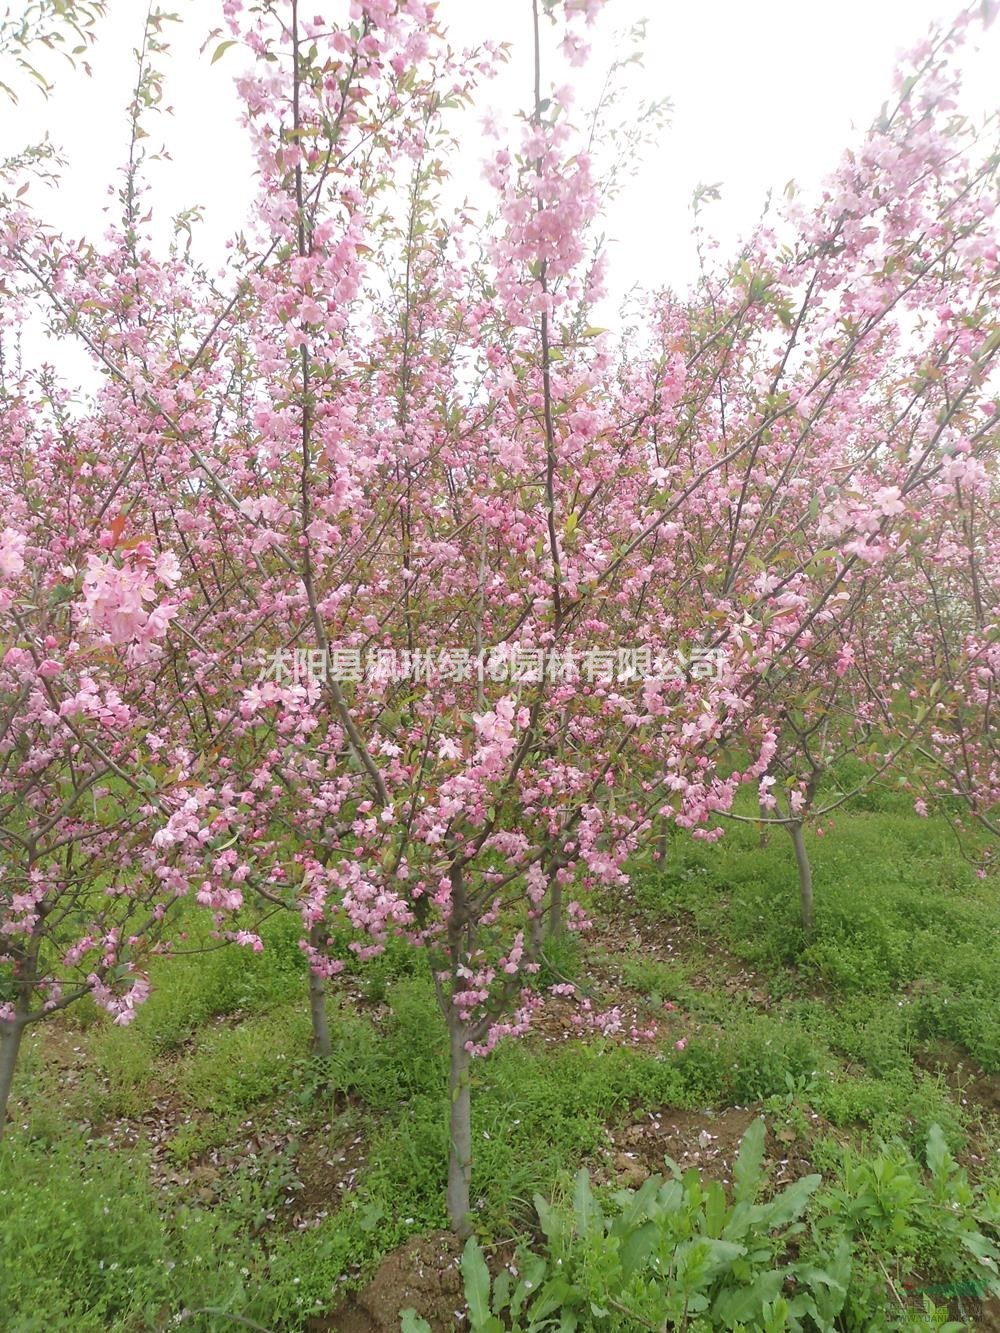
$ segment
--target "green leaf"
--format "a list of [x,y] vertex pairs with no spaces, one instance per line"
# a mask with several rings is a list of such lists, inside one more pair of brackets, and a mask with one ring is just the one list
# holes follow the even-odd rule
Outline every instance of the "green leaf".
[[797,1274],[799,1283],[809,1288],[813,1295],[818,1316],[830,1324],[841,1311],[846,1301],[851,1268],[850,1244],[846,1237],[842,1237],[826,1270],[811,1266],[799,1268]]
[[511,1315],[515,1317],[519,1314],[526,1301],[534,1297],[541,1286],[545,1275],[546,1267],[545,1260],[539,1256],[529,1256],[523,1267],[521,1277],[510,1299],[510,1307]]
[[541,1195],[535,1194],[533,1201],[542,1231],[551,1244],[562,1234],[562,1226],[557,1214],[548,1202]]
[[401,1312],[401,1333],[432,1333],[431,1326],[426,1320],[416,1314],[415,1310],[410,1307]]
[[997,1261],[1000,1253],[987,1237],[978,1231],[962,1232],[958,1239],[960,1244],[974,1256],[983,1266],[983,1280],[996,1277]]
[[777,1270],[760,1274],[752,1284],[736,1288],[728,1286],[720,1292],[712,1307],[712,1317],[721,1327],[730,1327],[738,1321],[753,1320],[754,1328],[763,1314],[764,1307],[779,1295],[785,1278],[785,1270]]
[[649,1176],[636,1191],[627,1190],[619,1191],[613,1196],[621,1211],[612,1224],[611,1234],[623,1239],[630,1232],[649,1217],[651,1206],[664,1182],[660,1176]]
[[51,605],[58,605],[73,599],[76,594],[75,584],[61,583],[53,586],[51,591],[50,602]]
[[575,1179],[573,1199],[574,1211],[578,1231],[581,1236],[590,1236],[603,1231],[603,1215],[591,1189],[589,1175],[585,1169],[581,1169]]
[[[747,1253],[747,1246],[727,1241],[698,1237],[678,1245],[674,1253],[675,1272],[683,1291],[687,1294],[706,1288],[723,1271]],[[688,1304],[689,1311],[696,1309],[693,1297],[689,1297]],[[698,1308],[706,1308],[706,1303],[701,1304]]]
[[765,1142],[765,1127],[763,1119],[757,1118],[748,1128],[743,1137],[739,1153],[733,1169],[734,1193],[736,1201],[746,1201],[755,1198],[762,1182],[762,1171]]
[[663,1159],[667,1172],[672,1178],[673,1181],[680,1181],[682,1173],[677,1162],[666,1153]]
[[706,1230],[709,1238],[720,1238],[724,1226],[727,1210],[727,1204],[724,1190],[718,1181],[712,1180],[708,1186],[705,1209],[706,1219]]
[[493,1285],[493,1295],[492,1310],[497,1314],[505,1310],[510,1301],[512,1282],[511,1273],[504,1267],[497,1276]]
[[490,1276],[485,1260],[474,1237],[470,1237],[466,1243],[461,1260],[461,1269],[464,1281],[465,1293],[473,1329],[480,1329],[489,1318]]
[[544,1292],[541,1296],[536,1305],[532,1307],[531,1314],[533,1322],[532,1327],[545,1327],[539,1322],[547,1316],[559,1311],[574,1292],[573,1288],[564,1278],[554,1278],[547,1284]]
[[629,1233],[620,1246],[619,1257],[623,1276],[627,1281],[634,1272],[644,1265],[652,1252],[658,1233],[656,1223],[649,1221]]
[[822,1178],[818,1173],[798,1179],[769,1203],[766,1210],[769,1227],[773,1229],[784,1226],[798,1218],[807,1206],[810,1195],[818,1188]]
[[773,1303],[769,1302],[761,1312],[764,1333],[782,1333],[789,1326],[788,1322],[789,1316],[792,1312],[790,1307],[783,1297],[778,1297]]
[[934,1177],[948,1176],[955,1165],[948,1147],[943,1133],[939,1125],[934,1123],[929,1128],[926,1150],[927,1165]]
[[236,44],[236,39],[229,39],[220,43],[214,52],[210,63],[213,65],[222,57],[229,48]]

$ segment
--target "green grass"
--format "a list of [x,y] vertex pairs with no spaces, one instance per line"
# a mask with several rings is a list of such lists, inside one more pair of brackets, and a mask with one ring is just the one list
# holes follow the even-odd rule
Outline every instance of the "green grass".
[[956,856],[953,836],[945,824],[906,813],[856,813],[838,817],[838,827],[823,838],[807,833],[815,887],[815,927],[813,940],[805,946],[799,925],[796,881],[790,841],[780,828],[772,831],[768,847],[760,848],[755,828],[731,824],[723,841],[712,847],[679,838],[673,845],[673,859],[665,872],[644,870],[637,877],[636,896],[644,910],[655,915],[689,912],[698,926],[752,966],[775,978],[791,992],[812,986],[830,997],[878,997],[883,1008],[900,1007],[915,1038],[958,1042],[987,1072],[1000,1072],[1000,887],[995,879],[978,880],[970,866]]
[[144,1171],[144,1153],[126,1158],[66,1133],[54,1142],[15,1138],[0,1149],[0,1233],[0,1277],[5,1329],[18,1333],[63,1330],[84,1333],[151,1328],[167,1313],[185,1306],[198,1308],[208,1299],[242,1300],[238,1271],[250,1254],[234,1219],[177,1202],[171,1216],[164,1217]]
[[[356,1012],[346,995],[328,1005],[335,1055],[326,1066],[310,1058],[305,972],[295,920],[277,917],[268,924],[264,954],[214,948],[154,964],[154,992],[130,1030],[114,1028],[91,1012],[31,1035],[18,1084],[15,1123],[0,1151],[0,1296],[4,1333],[132,1333],[166,1327],[183,1312],[192,1331],[232,1328],[234,1314],[276,1331],[303,1330],[310,1315],[328,1313],[400,1242],[444,1224],[446,1043],[424,959],[401,941],[347,977],[367,1003]],[[896,793],[872,791],[822,839],[809,834],[816,893],[815,932],[808,944],[799,929],[792,846],[778,829],[763,849],[753,826],[732,825],[716,846],[675,837],[667,868],[636,867],[632,908],[642,926],[644,946],[619,955],[606,942],[570,939],[548,950],[549,981],[569,975],[600,992],[612,975],[629,998],[660,1014],[668,1001],[688,1041],[678,1052],[672,1037],[630,1048],[598,1039],[552,1044],[536,1039],[504,1044],[474,1068],[474,1185],[481,1236],[495,1242],[535,1231],[534,1194],[560,1194],[569,1172],[596,1160],[609,1127],[655,1111],[762,1105],[771,1119],[809,1129],[813,1164],[824,1174],[824,1207],[839,1209],[837,1190],[879,1161],[880,1141],[896,1141],[895,1153],[921,1153],[934,1123],[960,1157],[974,1133],[980,1156],[997,1158],[998,1128],[926,1067],[940,1045],[989,1074],[1000,1070],[1000,897],[996,881],[980,881],[958,857],[946,826],[915,817]],[[365,1152],[354,1189],[302,1230],[283,1221],[298,1188],[297,1146],[307,1136],[346,1141],[361,1134]],[[852,1299],[858,1310],[883,1281],[872,1258],[860,1261]],[[225,1164],[206,1196],[192,1186],[198,1171],[217,1159]],[[159,1170],[150,1168],[153,1134],[159,1135]],[[978,1171],[987,1190],[1000,1182],[986,1166]],[[67,1047],[83,1050],[67,1077]],[[657,944],[668,937],[682,941],[671,954]],[[211,945],[195,933],[192,951]]]

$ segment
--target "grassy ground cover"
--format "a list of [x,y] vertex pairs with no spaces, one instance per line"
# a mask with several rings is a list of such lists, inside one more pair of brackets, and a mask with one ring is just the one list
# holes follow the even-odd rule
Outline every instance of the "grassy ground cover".
[[[816,931],[806,944],[798,927],[792,847],[778,829],[764,847],[752,825],[734,825],[716,846],[674,838],[665,864],[637,866],[631,896],[592,903],[594,930],[546,951],[552,978],[578,980],[599,1008],[619,1007],[624,1031],[578,1037],[568,1002],[554,1004],[529,1039],[503,1045],[475,1070],[475,1174],[481,1249],[494,1273],[526,1261],[517,1244],[545,1251],[535,1196],[566,1202],[582,1165],[601,1199],[665,1170],[664,1156],[729,1191],[739,1140],[763,1113],[768,1190],[818,1172],[797,1248],[822,1242],[828,1226],[851,1238],[849,1295],[831,1328],[998,1327],[996,1309],[976,1281],[978,1258],[948,1230],[950,1215],[974,1218],[977,1233],[995,1237],[1000,1200],[1000,884],[974,876],[944,822],[918,819],[891,797],[867,796],[810,843],[816,886]],[[31,1033],[0,1164],[0,1326],[8,1333],[122,1333],[150,1329],[378,1330],[391,1324],[405,1300],[441,1329],[464,1307],[455,1246],[443,1235],[445,1041],[422,959],[403,944],[343,977],[329,995],[335,1054],[328,1066],[310,1059],[306,982],[295,920],[274,918],[263,955],[223,949],[157,963],[154,993],[129,1031],[86,1013]],[[967,1186],[937,1187],[927,1172],[927,1145],[936,1125]],[[593,1300],[572,1328],[643,1328]],[[691,1313],[688,1328],[768,1327],[704,1314]],[[399,1256],[417,1255],[436,1276],[423,1290]],[[626,1029],[656,1021],[658,1037],[631,1041]]]

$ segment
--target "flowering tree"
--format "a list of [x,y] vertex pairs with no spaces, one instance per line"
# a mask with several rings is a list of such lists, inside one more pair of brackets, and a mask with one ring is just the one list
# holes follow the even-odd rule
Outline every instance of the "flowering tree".
[[[659,784],[637,787],[636,742],[683,786],[693,822],[708,807],[703,738],[740,704],[723,681],[701,682],[684,695],[700,720],[670,716],[670,683],[576,678],[569,661],[585,649],[616,657],[630,600],[657,525],[650,455],[641,429],[618,436],[614,362],[585,317],[602,275],[584,241],[598,198],[587,157],[538,81],[519,150],[498,152],[489,171],[498,206],[485,230],[462,210],[445,226],[436,205],[444,113],[463,100],[490,53],[451,57],[421,4],[361,7],[351,27],[331,30],[261,5],[234,29],[260,54],[291,48],[287,81],[267,67],[240,82],[261,165],[266,233],[240,314],[249,372],[246,398],[226,400],[227,453],[211,455],[237,513],[226,533],[230,556],[247,569],[240,619],[266,621],[271,643],[308,645],[323,659],[325,679],[261,680],[244,691],[233,732],[263,754],[253,793],[232,827],[240,856],[266,877],[290,852],[277,827],[292,831],[313,971],[330,974],[343,964],[325,950],[326,923],[344,916],[363,933],[362,955],[399,930],[427,950],[451,1044],[450,1216],[457,1229],[468,1228],[470,1166],[470,1057],[529,1024],[545,916],[575,920],[579,909],[560,900],[565,885],[623,882],[623,864],[647,825]],[[333,671],[354,655],[409,654],[406,672]],[[670,652],[655,624],[632,623],[627,642]],[[156,836],[197,843],[205,829],[196,817]],[[732,799],[741,772],[713,785],[714,800]],[[410,163],[402,189],[395,187],[401,157]]]
[[[87,347],[106,378],[94,411],[61,417],[59,394],[39,413],[19,386],[3,433],[21,468],[0,548],[18,635],[6,688],[26,737],[11,794],[11,846],[50,722],[71,837],[46,853],[46,872],[81,841],[89,856],[36,901],[72,904],[68,912],[29,909],[29,940],[105,898],[128,907],[131,952],[157,929],[131,925],[137,904],[157,923],[191,890],[222,935],[259,948],[256,933],[232,921],[250,887],[264,902],[298,906],[310,968],[317,1049],[327,1044],[321,982],[344,965],[331,948],[332,925],[349,922],[362,958],[399,933],[426,951],[450,1043],[448,1217],[460,1233],[470,1228],[472,1058],[526,1028],[544,997],[536,986],[546,931],[582,924],[585,890],[626,885],[628,860],[663,817],[710,839],[742,784],[762,784],[780,762],[794,774],[786,820],[800,833],[816,765],[838,746],[877,721],[896,694],[888,669],[872,685],[849,673],[936,513],[946,436],[979,403],[998,348],[988,321],[996,255],[990,208],[996,161],[955,139],[946,58],[970,18],[929,44],[859,152],[845,159],[815,210],[791,203],[780,228],[759,228],[735,263],[709,273],[688,300],[660,292],[644,303],[640,326],[617,341],[594,326],[605,261],[596,238],[603,186],[587,133],[573,124],[569,91],[544,87],[553,31],[570,62],[581,60],[593,0],[534,1],[534,94],[515,144],[501,144],[488,161],[489,212],[456,198],[445,169],[456,117],[503,53],[452,51],[425,0],[358,0],[343,23],[301,14],[297,0],[225,1],[229,38],[253,59],[238,85],[262,183],[252,226],[233,252],[225,295],[182,254],[158,259],[142,228],[136,156],[123,177],[123,224],[102,247],[74,248],[42,232],[13,198],[5,222],[5,273]],[[107,904],[61,963],[92,968],[77,986],[128,1010]],[[21,943],[7,958],[14,983],[57,1003],[51,966],[27,980]],[[44,496],[80,497],[71,540],[52,524]],[[56,465],[84,440],[93,455],[79,482]],[[110,748],[94,729],[121,703],[123,736]],[[37,548],[46,601],[19,585]],[[2,916],[24,937],[22,895]],[[43,845],[29,828],[25,883]],[[85,826],[80,811],[100,785],[108,788]],[[71,673],[104,663],[93,689]],[[97,690],[95,726],[75,721]],[[965,453],[988,450],[985,428]]]
[[71,423],[67,397],[50,384],[44,402],[29,382],[6,377],[0,394],[5,482],[0,547],[0,603],[2,730],[0,737],[0,832],[4,875],[0,901],[0,1132],[3,1125],[17,1054],[25,1028],[88,994],[124,1024],[149,989],[141,968],[141,957],[159,935],[171,900],[152,871],[147,826],[155,807],[158,735],[167,728],[177,696],[156,686],[166,663],[165,637],[180,608],[175,591],[181,570],[175,555],[144,540],[125,540],[118,520],[102,531],[93,523],[102,479],[85,461],[97,441],[87,435],[87,423]]
[[[259,280],[255,426],[284,449],[268,461],[268,489],[243,505],[268,518],[274,550],[300,552],[299,562],[273,565],[291,639],[305,631],[323,654],[403,653],[424,663],[419,679],[359,679],[258,686],[244,700],[248,721],[279,712],[285,731],[312,738],[281,757],[296,769],[297,808],[313,803],[303,902],[312,927],[343,912],[368,938],[362,953],[400,930],[428,950],[452,1044],[450,1217],[464,1228],[469,1196],[469,1056],[529,1024],[544,916],[560,920],[565,886],[622,882],[625,861],[662,809],[705,836],[742,781],[760,781],[774,757],[782,708],[821,659],[843,666],[857,587],[870,586],[919,516],[916,496],[937,467],[933,433],[885,448],[899,366],[921,363],[907,342],[907,324],[941,294],[934,254],[977,262],[990,174],[972,175],[934,123],[941,88],[910,86],[900,109],[872,134],[863,171],[849,161],[817,216],[791,215],[802,237],[789,251],[761,230],[736,266],[696,304],[657,301],[645,347],[630,347],[621,367],[587,318],[602,277],[584,238],[597,210],[596,185],[567,117],[539,83],[519,148],[499,150],[488,171],[498,204],[486,231],[469,229],[461,212],[445,230],[433,211],[432,115],[392,125],[377,113],[378,141],[362,162],[323,135],[358,131],[340,111],[361,56],[370,57],[365,94],[381,108],[382,79],[400,77],[386,46],[408,42],[412,5],[333,36],[338,78],[321,84],[316,55],[303,60],[293,25],[292,86],[249,84],[263,161],[275,164],[267,200],[289,259]],[[613,656],[624,643],[639,644],[662,666],[678,647],[723,650],[712,678],[566,679],[566,660],[584,647]],[[398,133],[415,165],[395,233],[379,232],[378,256],[399,255],[397,268],[374,278],[367,257],[371,193],[354,182],[387,180],[379,152],[399,152]],[[499,668],[493,680],[419,653],[441,644],[489,649]],[[334,971],[340,960],[325,960],[318,930],[309,944],[314,969]],[[933,59],[922,73],[932,86],[941,71]]]
[[995,398],[966,416],[963,427],[954,429],[948,460],[936,483],[935,523],[929,524],[925,539],[912,553],[912,565],[890,614],[899,652],[899,688],[891,709],[897,728],[913,727],[917,737],[906,775],[919,814],[927,815],[929,804],[951,818],[962,843],[983,869],[995,856],[999,826],[1000,790],[995,713],[998,676],[998,601],[1000,589],[996,544],[995,480],[977,454],[981,441],[996,441],[997,402]]
[[[860,754],[869,760],[870,780],[893,765],[915,740],[919,720],[896,709],[907,645],[892,629],[895,603],[911,602],[915,623],[932,624],[913,566],[940,522],[941,496],[968,489],[984,523],[996,440],[996,158],[992,145],[955,116],[959,80],[952,57],[974,17],[971,10],[913,52],[897,79],[898,97],[827,182],[820,207],[807,212],[794,197],[775,228],[761,228],[735,263],[704,274],[698,307],[674,310],[674,329],[705,330],[699,343],[682,333],[679,346],[689,368],[680,433],[671,417],[656,438],[720,454],[715,494],[682,536],[686,544],[681,587],[663,583],[665,615],[686,601],[728,628],[707,635],[720,644],[735,624],[757,625],[755,708],[773,720],[776,750],[759,790],[766,817],[789,828],[796,849],[805,929],[811,926],[811,875],[801,828],[806,817],[827,814],[851,792],[818,801],[820,780],[841,754]],[[971,630],[976,598],[968,587],[952,598]],[[983,535],[984,527],[961,544],[966,561]]]
[[[156,262],[140,233],[139,115],[156,97],[157,78],[146,61],[161,47],[152,16],[131,114],[133,148],[121,181],[122,224],[109,230],[102,246],[67,243],[40,225],[30,210],[30,190],[39,159],[28,152],[5,166],[0,255],[7,318],[0,360],[0,445],[4,478],[0,531],[0,696],[2,700],[0,827],[4,875],[0,895],[0,1129],[24,1029],[88,995],[126,1024],[149,989],[142,963],[151,949],[163,947],[176,906],[193,886],[201,899],[216,905],[208,873],[233,793],[220,781],[211,790],[198,778],[225,734],[212,712],[213,696],[231,673],[217,649],[206,650],[201,633],[224,634],[226,622],[211,619],[227,575],[214,543],[200,543],[199,532],[210,519],[210,504],[195,480],[188,440],[204,413],[193,382],[204,340],[196,284],[183,259]],[[79,338],[108,380],[94,395],[73,394],[50,366],[28,371],[20,363],[18,333],[31,316],[45,318],[54,334]],[[152,835],[164,821],[210,807],[216,824],[183,864]]]

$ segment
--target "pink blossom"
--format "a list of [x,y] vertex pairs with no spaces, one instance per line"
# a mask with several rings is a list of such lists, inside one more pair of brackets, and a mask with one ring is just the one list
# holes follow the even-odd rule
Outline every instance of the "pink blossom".
[[0,577],[11,580],[24,570],[24,552],[26,544],[26,538],[22,533],[8,526],[0,534]]

